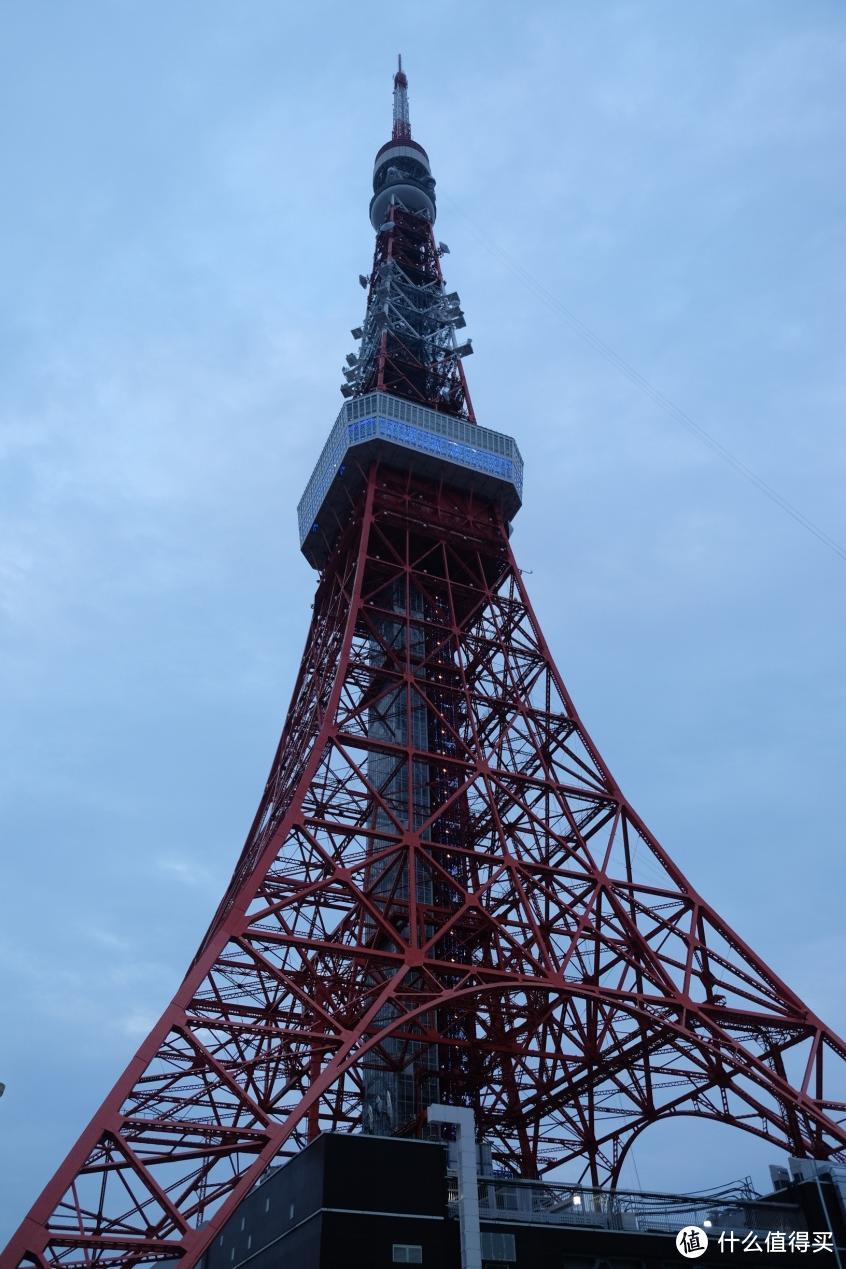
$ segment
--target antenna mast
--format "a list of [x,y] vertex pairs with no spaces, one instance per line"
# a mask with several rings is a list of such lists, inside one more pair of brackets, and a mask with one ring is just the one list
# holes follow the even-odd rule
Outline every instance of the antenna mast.
[[402,68],[401,53],[398,57],[398,69],[394,77],[393,108],[393,123],[392,140],[410,139],[411,135],[408,100],[408,80]]

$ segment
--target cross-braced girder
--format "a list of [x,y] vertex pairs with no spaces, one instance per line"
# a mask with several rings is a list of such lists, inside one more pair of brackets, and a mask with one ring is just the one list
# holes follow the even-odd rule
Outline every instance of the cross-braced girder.
[[471,1105],[499,1163],[529,1177],[566,1164],[571,1176],[613,1185],[631,1142],[652,1122],[689,1113],[741,1127],[798,1156],[846,1159],[846,1106],[840,1098],[846,1049],[700,897],[624,798],[581,723],[542,638],[498,512],[478,497],[375,466],[365,474],[362,497],[320,581],[300,676],[261,806],[224,901],[178,994],[35,1207],[14,1243],[9,1264],[135,1266],[173,1257],[190,1266],[264,1168],[325,1130],[378,1131],[381,1114],[400,1132],[421,1132],[428,1101]]

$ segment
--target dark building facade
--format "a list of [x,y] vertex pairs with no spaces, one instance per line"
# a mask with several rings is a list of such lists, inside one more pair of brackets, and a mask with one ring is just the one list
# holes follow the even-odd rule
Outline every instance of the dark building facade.
[[[706,1196],[681,1196],[611,1192],[483,1174],[479,1186],[483,1269],[669,1269],[693,1261],[703,1268],[742,1266],[846,1266],[846,1231],[843,1190],[834,1176],[818,1176],[790,1182],[772,1195],[760,1197],[750,1191]],[[456,1186],[449,1147],[435,1142],[348,1134],[323,1134],[303,1152],[272,1172],[247,1197],[205,1255],[204,1269],[386,1269],[397,1264],[423,1264],[435,1269],[462,1269]],[[686,1226],[698,1228],[709,1238],[706,1252],[687,1258],[676,1248],[677,1233]]]

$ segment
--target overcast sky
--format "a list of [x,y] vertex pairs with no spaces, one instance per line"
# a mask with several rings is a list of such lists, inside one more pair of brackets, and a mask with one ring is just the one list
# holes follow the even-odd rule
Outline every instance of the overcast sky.
[[[697,887],[829,1024],[844,1033],[844,561],[793,521],[602,356],[562,315],[561,305],[832,537],[845,545],[844,174],[846,15],[836,0],[718,0],[308,4],[170,0],[7,1],[0,6],[0,97],[4,192],[0,206],[0,831],[2,835],[0,1243],[23,1215],[176,988],[227,882],[265,781],[305,637],[315,577],[297,551],[295,506],[339,406],[340,366],[364,309],[357,274],[368,271],[373,242],[367,214],[372,155],[389,134],[391,78],[398,49],[409,73],[412,126],[433,160],[449,286],[460,291],[476,353],[466,365],[479,422],[517,435],[526,463],[526,499],[512,538],[551,647],[585,721],[624,790]],[[774,1149],[726,1129],[682,1120],[640,1137],[627,1180],[656,1188],[713,1186],[749,1172],[764,1187]]]

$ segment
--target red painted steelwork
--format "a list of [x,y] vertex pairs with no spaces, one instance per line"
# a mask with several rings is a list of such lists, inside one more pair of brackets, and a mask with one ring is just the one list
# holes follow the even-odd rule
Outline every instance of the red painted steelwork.
[[690,1113],[742,1127],[797,1155],[846,1160],[846,1106],[825,1091],[842,1074],[846,1048],[699,896],[631,808],[590,740],[555,667],[513,559],[505,527],[489,503],[376,467],[318,585],[314,614],[288,718],[255,823],[208,937],[175,998],[14,1237],[2,1264],[136,1266],[174,1257],[190,1267],[265,1168],[324,1129],[357,1131],[373,1072],[419,1072],[417,1099],[398,1131],[417,1133],[434,1078],[440,1100],[472,1106],[499,1163],[532,1177],[562,1164],[591,1183],[615,1182],[627,1149],[646,1125]]

